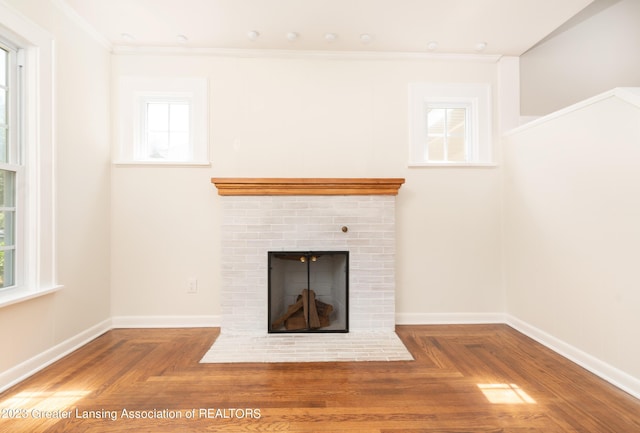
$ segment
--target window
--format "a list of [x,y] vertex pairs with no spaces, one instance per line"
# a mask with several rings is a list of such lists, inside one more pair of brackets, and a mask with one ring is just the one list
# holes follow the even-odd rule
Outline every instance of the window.
[[481,165],[492,164],[489,86],[482,84],[445,84],[415,83],[410,85],[410,166]]
[[0,1],[0,307],[50,293],[60,288],[56,281],[55,263],[54,196],[55,189],[53,135],[53,40],[50,34],[5,4]]
[[197,78],[160,78],[124,77],[120,79],[119,100],[119,145],[115,163],[130,164],[208,164],[207,97],[207,79]]
[[177,98],[173,99],[165,98],[156,99],[150,98],[144,100],[141,105],[143,110],[142,116],[143,124],[136,160],[188,161],[192,158],[192,143],[190,139],[190,120],[191,100]]
[[424,112],[426,117],[426,133],[425,160],[437,162],[466,162],[472,153],[471,145],[472,139],[468,133],[473,128],[470,116],[472,110],[469,104],[458,105],[454,104],[440,104],[432,103],[426,104]]
[[0,41],[0,289],[14,286],[16,282],[16,220],[22,216],[18,211],[16,204],[17,185],[16,180],[20,180],[23,175],[20,158],[20,133],[19,126],[22,101],[19,88],[21,69],[17,60],[18,50],[14,47]]

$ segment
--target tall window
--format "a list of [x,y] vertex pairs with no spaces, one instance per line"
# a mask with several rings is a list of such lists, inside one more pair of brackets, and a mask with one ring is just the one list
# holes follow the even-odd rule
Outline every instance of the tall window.
[[52,292],[61,288],[56,282],[54,200],[55,182],[54,165],[53,115],[54,111],[53,76],[54,40],[51,34],[0,0],[0,307],[23,301]]
[[22,175],[22,168],[20,164],[20,132],[19,128],[20,120],[20,109],[21,101],[19,87],[20,68],[17,61],[17,50],[5,43],[0,43],[0,289],[14,286],[16,282],[16,239],[17,204],[16,189],[17,181]]

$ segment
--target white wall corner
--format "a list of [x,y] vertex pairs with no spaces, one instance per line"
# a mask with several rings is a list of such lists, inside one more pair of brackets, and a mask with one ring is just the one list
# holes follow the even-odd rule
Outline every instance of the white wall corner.
[[1,392],[20,382],[57,361],[78,349],[113,328],[111,319],[107,319],[76,335],[27,360],[15,366],[10,369],[0,373],[0,392]]
[[550,349],[562,356],[584,368],[615,386],[630,394],[636,398],[640,398],[640,380],[581,350],[561,340],[530,324],[510,315],[506,315],[506,324]]
[[112,328],[187,328],[210,327],[220,327],[221,320],[220,316],[215,315],[207,316],[118,316],[112,318]]

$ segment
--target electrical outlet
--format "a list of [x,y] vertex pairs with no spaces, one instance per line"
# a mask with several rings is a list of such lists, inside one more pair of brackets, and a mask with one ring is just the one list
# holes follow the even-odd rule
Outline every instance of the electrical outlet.
[[194,294],[198,292],[198,281],[196,278],[192,278],[188,280],[187,289],[187,293],[190,294]]

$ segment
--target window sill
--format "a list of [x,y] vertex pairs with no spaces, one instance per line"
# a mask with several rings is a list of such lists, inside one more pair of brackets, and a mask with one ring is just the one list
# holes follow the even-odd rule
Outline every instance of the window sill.
[[408,168],[494,168],[498,167],[498,163],[488,162],[470,162],[466,163],[450,162],[443,162],[439,163],[435,162],[412,162],[408,163]]
[[113,164],[115,166],[130,167],[130,166],[139,167],[211,167],[211,161],[114,161]]
[[51,287],[37,290],[32,290],[17,288],[7,289],[0,292],[0,308],[15,304],[56,292],[63,288],[62,284]]

